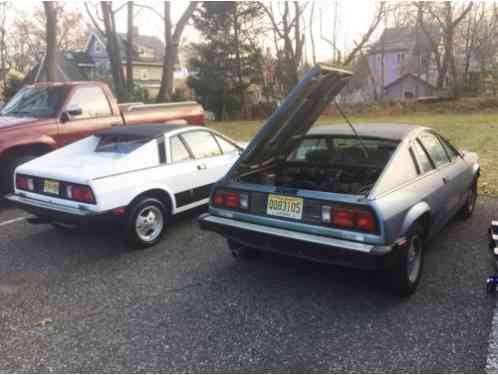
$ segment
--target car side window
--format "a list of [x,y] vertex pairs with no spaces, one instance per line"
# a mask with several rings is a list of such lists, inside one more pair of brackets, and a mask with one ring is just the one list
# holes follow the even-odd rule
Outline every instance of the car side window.
[[423,133],[419,138],[422,144],[427,151],[431,159],[434,163],[437,168],[449,162],[449,160],[445,150],[439,140],[435,135],[427,133]]
[[94,118],[110,116],[112,115],[111,109],[107,98],[101,88],[97,87],[78,87],[66,107],[67,109],[75,107],[79,107],[82,111],[81,115],[74,116],[75,119]]
[[186,161],[192,159],[192,158],[189,152],[182,141],[178,136],[175,136],[170,139],[171,159],[173,163],[181,162]]
[[459,155],[455,148],[445,139],[441,137],[439,138],[451,161],[455,160]]
[[230,142],[219,136],[215,135],[216,140],[217,140],[219,145],[221,148],[223,153],[225,154],[234,152],[238,150],[237,147]]
[[419,167],[420,173],[425,173],[433,169],[433,166],[428,156],[425,151],[422,147],[418,140],[416,140],[412,143],[411,147],[414,155]]
[[217,156],[221,155],[221,151],[216,141],[211,133],[207,131],[193,131],[182,134],[183,139],[186,141],[195,158],[198,159]]

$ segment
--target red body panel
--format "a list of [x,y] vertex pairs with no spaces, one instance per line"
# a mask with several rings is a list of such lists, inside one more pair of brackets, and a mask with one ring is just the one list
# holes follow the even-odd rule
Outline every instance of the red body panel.
[[[43,146],[48,150],[58,148],[81,139],[100,130],[113,126],[132,125],[136,126],[148,123],[174,123],[175,121],[204,126],[205,122],[203,107],[195,103],[174,105],[152,108],[138,109],[121,114],[117,101],[106,84],[101,82],[90,81],[88,82],[37,83],[32,86],[65,85],[70,88],[59,113],[54,118],[48,119],[13,117],[0,117],[0,157],[19,147],[27,147],[31,145]],[[101,88],[107,97],[112,112],[111,116],[95,118],[76,119],[65,122],[61,121],[61,116],[65,109],[66,105],[78,87],[96,86]]]

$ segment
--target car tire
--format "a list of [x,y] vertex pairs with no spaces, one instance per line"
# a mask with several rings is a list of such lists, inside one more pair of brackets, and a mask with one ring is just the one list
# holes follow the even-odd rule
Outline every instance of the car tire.
[[261,253],[259,250],[249,247],[243,245],[236,242],[232,240],[228,239],[227,244],[233,257],[237,259],[252,259],[258,257]]
[[23,164],[36,158],[38,156],[32,155],[24,155],[22,156],[12,157],[6,162],[6,166],[5,171],[1,177],[1,184],[0,189],[2,194],[6,194],[13,193],[14,189],[14,174],[17,167]]
[[474,211],[477,198],[478,194],[478,186],[477,179],[475,179],[472,184],[464,206],[460,209],[459,216],[463,219],[467,219],[471,217]]
[[166,228],[169,221],[170,213],[169,205],[153,197],[144,197],[132,204],[128,211],[125,229],[125,237],[129,245],[137,249],[142,249],[151,247],[157,244],[161,239],[164,234]]
[[423,268],[424,252],[424,232],[421,226],[415,225],[408,233],[406,237],[408,243],[406,247],[397,249],[398,252],[396,262],[391,271],[390,280],[393,291],[399,296],[403,297],[407,297],[411,295],[415,292],[421,277]]

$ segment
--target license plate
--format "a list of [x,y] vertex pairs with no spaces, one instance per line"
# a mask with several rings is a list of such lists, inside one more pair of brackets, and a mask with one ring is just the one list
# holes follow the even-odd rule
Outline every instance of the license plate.
[[59,185],[60,185],[58,181],[46,180],[44,180],[44,186],[43,191],[46,193],[50,194],[59,195]]
[[267,208],[267,214],[270,215],[283,217],[295,219],[302,219],[303,199],[294,197],[283,196],[270,194],[268,197]]

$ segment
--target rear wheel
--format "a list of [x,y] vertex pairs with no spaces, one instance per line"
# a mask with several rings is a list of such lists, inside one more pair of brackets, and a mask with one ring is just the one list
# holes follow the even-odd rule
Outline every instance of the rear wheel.
[[17,167],[23,164],[36,158],[38,156],[32,155],[24,155],[22,156],[17,156],[9,158],[6,164],[5,172],[1,175],[1,185],[0,189],[2,194],[8,194],[14,192],[14,174]]
[[418,224],[408,233],[407,238],[408,243],[403,249],[398,249],[399,253],[397,258],[397,262],[391,271],[391,285],[396,294],[403,296],[408,296],[414,293],[417,287],[421,277],[423,266],[423,255],[424,245],[423,230]]
[[169,207],[156,198],[148,197],[144,197],[135,202],[130,208],[127,219],[127,224],[125,228],[126,232],[126,237],[129,244],[136,248],[147,248],[155,245],[160,241],[165,231],[169,218]]
[[460,217],[464,219],[470,218],[472,215],[475,208],[476,201],[477,199],[477,188],[478,186],[477,182],[477,178],[472,184],[472,185],[468,193],[466,201],[460,212]]

